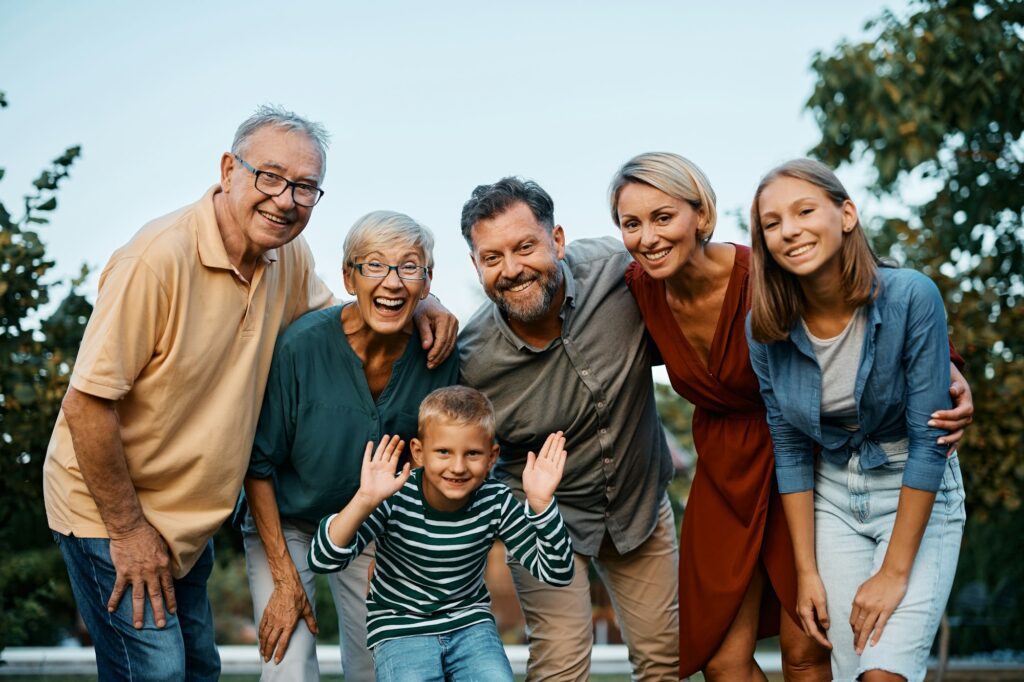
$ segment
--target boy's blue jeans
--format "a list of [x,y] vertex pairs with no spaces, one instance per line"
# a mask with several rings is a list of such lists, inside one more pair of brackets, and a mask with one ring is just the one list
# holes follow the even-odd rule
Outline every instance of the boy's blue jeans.
[[211,607],[207,595],[206,584],[213,567],[213,548],[211,540],[197,563],[187,575],[173,581],[177,606],[175,614],[166,613],[166,627],[156,628],[150,601],[146,598],[143,629],[137,630],[132,625],[132,587],[125,592],[115,612],[108,613],[106,605],[114,586],[116,573],[110,558],[108,538],[79,538],[53,532],[53,536],[64,557],[77,605],[94,643],[100,680],[162,681],[202,681],[219,679],[220,661],[215,642]]
[[377,682],[514,682],[513,674],[494,623],[489,621],[438,635],[408,636],[382,642],[373,649]]

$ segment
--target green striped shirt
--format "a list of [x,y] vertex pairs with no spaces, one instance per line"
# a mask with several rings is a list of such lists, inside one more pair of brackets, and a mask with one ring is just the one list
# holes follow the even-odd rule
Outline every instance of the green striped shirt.
[[461,510],[446,513],[435,510],[424,501],[420,484],[422,469],[414,471],[404,487],[379,506],[360,527],[352,543],[344,548],[334,545],[326,531],[334,515],[323,518],[311,545],[307,561],[313,572],[326,573],[344,569],[373,539],[377,542],[376,565],[367,602],[367,643],[370,648],[384,641],[401,637],[444,633],[493,619],[484,576],[487,555],[495,539],[500,539],[511,554],[539,580],[555,586],[567,586],[575,575],[572,545],[555,501],[541,514],[534,514],[525,503],[515,500],[506,484],[491,480],[485,482]]

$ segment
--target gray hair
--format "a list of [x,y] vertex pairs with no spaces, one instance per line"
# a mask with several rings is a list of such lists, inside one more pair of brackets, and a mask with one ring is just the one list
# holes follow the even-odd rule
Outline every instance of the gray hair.
[[706,175],[695,163],[677,154],[666,152],[653,152],[638,155],[626,162],[612,180],[609,190],[609,201],[613,223],[619,225],[618,204],[621,191],[627,184],[637,183],[649,185],[677,200],[688,203],[703,216],[703,224],[698,230],[698,239],[705,244],[711,237],[717,222],[716,195]]
[[241,123],[236,131],[231,148],[232,153],[241,156],[250,138],[260,129],[267,126],[277,127],[289,132],[295,131],[305,133],[316,146],[321,158],[321,180],[326,174],[327,151],[330,139],[329,133],[321,123],[309,120],[278,105],[263,104],[258,106],[254,114]]
[[368,213],[357,220],[350,229],[345,239],[343,247],[344,267],[349,269],[358,257],[382,247],[396,245],[408,245],[421,251],[427,268],[434,268],[433,254],[434,238],[430,230],[405,214],[392,211],[380,210]]

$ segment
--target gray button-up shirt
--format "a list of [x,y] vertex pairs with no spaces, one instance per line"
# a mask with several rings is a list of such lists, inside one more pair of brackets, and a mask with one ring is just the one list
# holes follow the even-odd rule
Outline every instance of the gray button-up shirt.
[[544,348],[532,348],[516,335],[491,301],[476,312],[460,335],[461,383],[481,390],[494,404],[501,452],[494,474],[522,498],[521,474],[528,451],[538,452],[548,434],[560,430],[566,434],[568,457],[556,498],[578,554],[596,556],[606,531],[620,554],[636,548],[650,535],[656,524],[659,505],[672,474],[671,459],[655,408],[651,364],[660,361],[646,333],[641,314],[624,281],[624,271],[632,259],[615,238],[580,239],[567,246],[565,259],[559,264],[565,276],[565,299],[561,309],[562,333]]

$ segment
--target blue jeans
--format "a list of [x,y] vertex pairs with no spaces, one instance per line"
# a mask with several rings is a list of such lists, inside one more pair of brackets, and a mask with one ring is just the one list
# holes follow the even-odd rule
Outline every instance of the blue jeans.
[[438,635],[409,636],[384,641],[373,649],[377,682],[514,682],[513,674],[494,623],[488,621]]
[[114,586],[116,573],[110,558],[108,538],[79,538],[53,532],[53,537],[60,548],[67,566],[72,588],[78,607],[95,646],[99,680],[160,681],[213,681],[220,678],[220,658],[215,644],[212,612],[207,595],[206,584],[213,567],[213,546],[211,540],[196,564],[187,575],[173,581],[177,607],[174,614],[166,612],[166,627],[156,628],[150,601],[146,598],[143,629],[135,630],[132,621],[132,587],[125,592],[115,612],[108,613],[106,605]]
[[832,644],[832,675],[837,682],[852,682],[867,670],[878,669],[902,675],[909,682],[920,682],[925,678],[927,658],[952,586],[965,519],[964,490],[957,457],[950,457],[909,577],[906,594],[886,624],[878,645],[868,644],[860,656],[856,654],[849,620],[855,595],[860,585],[879,570],[892,534],[907,455],[906,443],[882,443],[889,461],[880,468],[864,470],[856,454],[844,465],[835,465],[819,457],[816,469],[814,495],[816,556],[820,576],[826,591],[827,608],[831,626],[827,635]]

